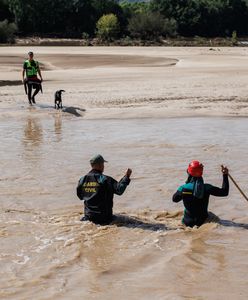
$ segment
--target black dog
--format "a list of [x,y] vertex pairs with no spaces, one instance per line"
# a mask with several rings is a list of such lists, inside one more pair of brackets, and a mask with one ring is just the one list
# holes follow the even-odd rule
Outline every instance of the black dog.
[[55,92],[55,109],[58,109],[63,108],[62,103],[62,93],[66,91],[63,90],[59,90]]

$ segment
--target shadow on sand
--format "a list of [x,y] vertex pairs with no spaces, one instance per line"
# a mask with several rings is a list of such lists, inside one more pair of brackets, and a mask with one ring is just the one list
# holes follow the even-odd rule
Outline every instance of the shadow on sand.
[[77,107],[65,107],[61,110],[64,112],[69,113],[77,117],[81,117],[83,115],[79,112],[84,112],[87,110]]
[[[79,107],[67,106],[69,107],[65,106],[61,109],[62,112],[71,114],[77,117],[81,117],[84,115],[81,113],[85,113],[86,111],[87,110]],[[54,109],[54,106],[45,104],[37,104],[36,106],[42,109]]]

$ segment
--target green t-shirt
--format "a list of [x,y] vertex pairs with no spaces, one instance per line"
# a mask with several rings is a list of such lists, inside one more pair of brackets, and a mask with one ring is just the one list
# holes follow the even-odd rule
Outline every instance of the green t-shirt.
[[27,60],[26,60],[23,65],[23,69],[27,72],[26,73],[27,78],[34,77],[36,77],[38,72],[39,66],[39,62],[34,60],[31,61]]

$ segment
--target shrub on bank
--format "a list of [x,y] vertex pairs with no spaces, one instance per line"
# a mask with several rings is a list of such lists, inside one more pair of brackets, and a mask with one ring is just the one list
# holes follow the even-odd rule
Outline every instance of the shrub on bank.
[[118,19],[116,15],[112,14],[106,14],[108,15],[103,15],[98,21],[96,25],[97,31],[97,37],[103,40],[111,40],[117,38],[120,32],[120,27]]
[[238,41],[237,32],[235,31],[232,32],[232,37],[231,38],[232,44],[233,46],[237,46],[238,45]]
[[167,19],[163,17],[160,13],[156,12],[143,12],[135,15],[129,20],[128,29],[132,37],[144,39],[158,39],[159,37],[174,36],[176,35],[177,25],[176,21],[173,19]]
[[14,35],[17,30],[17,28],[16,24],[12,23],[10,23],[6,20],[0,22],[0,43],[14,43],[15,39]]

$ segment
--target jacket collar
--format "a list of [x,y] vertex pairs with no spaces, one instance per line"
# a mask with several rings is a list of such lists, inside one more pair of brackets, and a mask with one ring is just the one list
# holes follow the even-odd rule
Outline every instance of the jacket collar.
[[88,173],[98,174],[102,174],[102,172],[98,170],[93,169]]

